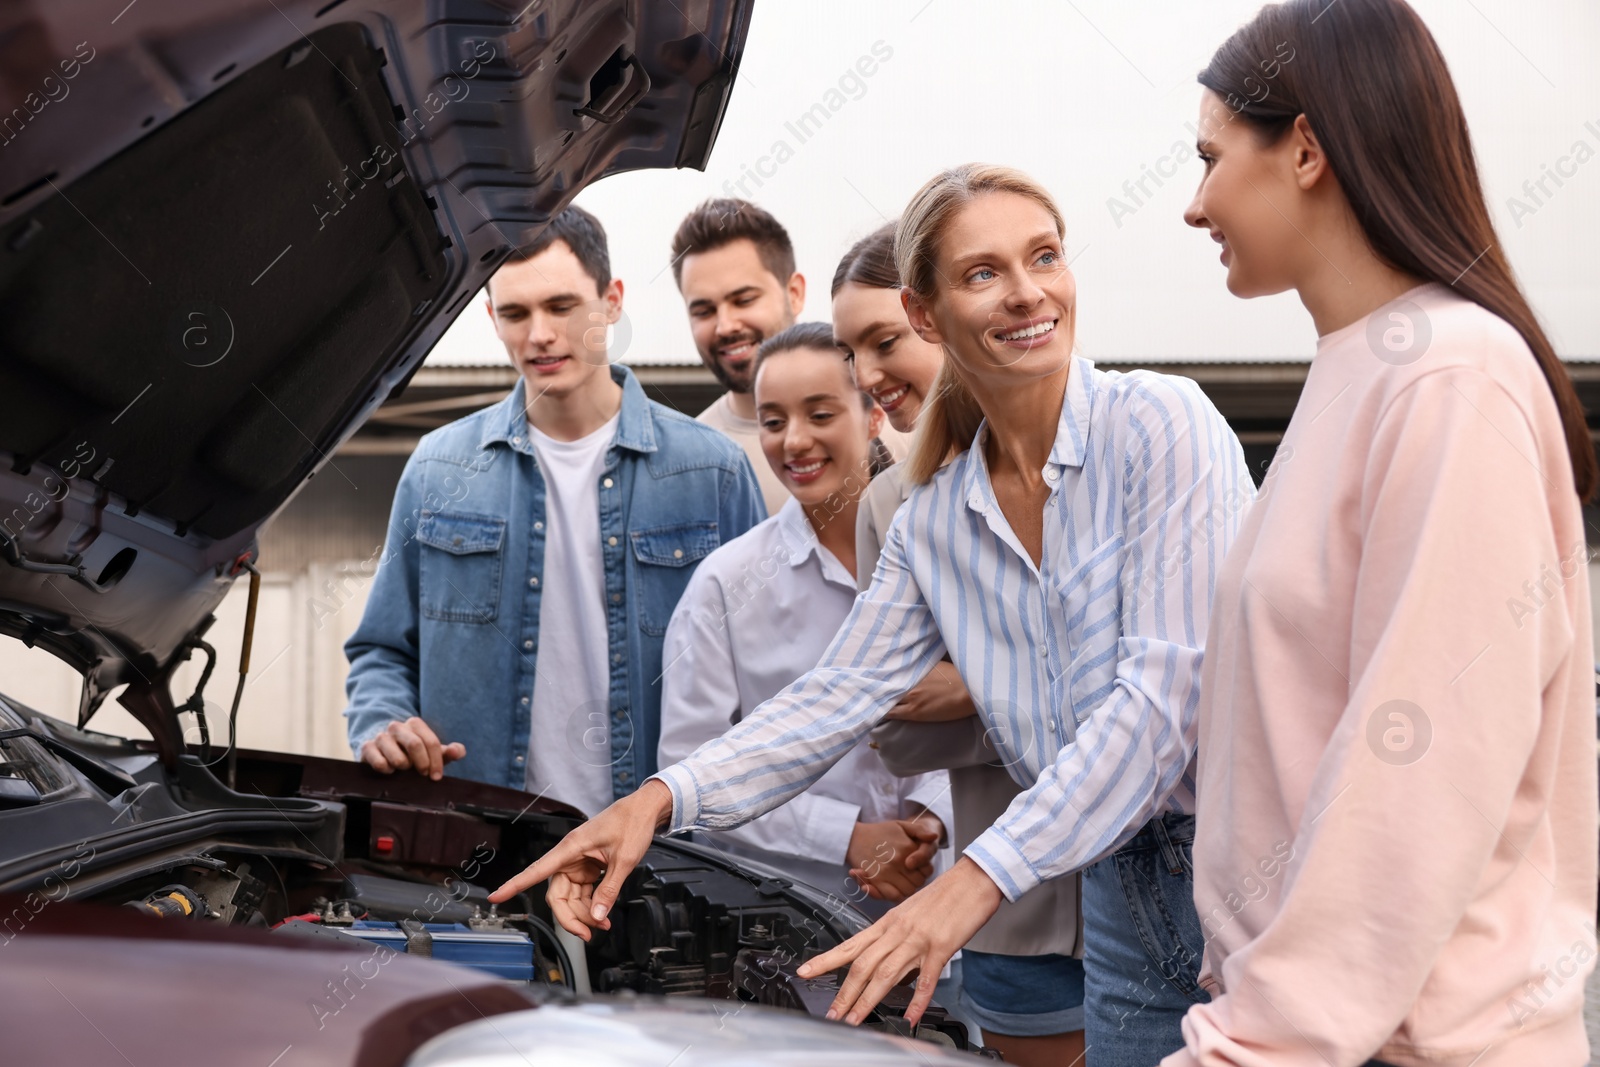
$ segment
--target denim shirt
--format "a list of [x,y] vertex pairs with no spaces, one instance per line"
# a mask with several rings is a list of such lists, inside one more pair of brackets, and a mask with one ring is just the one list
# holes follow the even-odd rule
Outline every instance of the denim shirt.
[[[445,742],[463,742],[467,756],[446,766],[446,774],[523,789],[529,749],[545,543],[545,483],[527,434],[523,382],[504,401],[425,435],[404,469],[395,497],[385,545],[362,621],[347,643],[347,730],[354,755],[389,723],[420,715]],[[620,799],[656,770],[664,634],[671,615],[699,560],[765,518],[761,494],[744,451],[728,437],[648,399],[630,370],[614,364],[609,372],[624,390],[616,435],[606,454],[598,488],[610,667],[609,693],[588,717],[608,716],[613,793]]]

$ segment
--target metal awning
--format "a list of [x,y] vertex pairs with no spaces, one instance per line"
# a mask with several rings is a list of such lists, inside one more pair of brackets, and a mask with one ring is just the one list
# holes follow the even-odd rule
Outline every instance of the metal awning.
[[[422,366],[404,391],[383,406],[338,452],[342,455],[409,455],[422,434],[501,400],[516,382],[516,370],[507,363],[483,366]],[[1191,378],[1200,385],[1247,446],[1273,446],[1280,439],[1297,402],[1311,364],[1307,361],[1154,361],[1146,362],[1098,361],[1102,369],[1124,371],[1144,367]],[[632,367],[648,396],[676,409],[696,415],[722,391],[707,369],[698,365],[642,365]],[[1567,365],[1596,437],[1600,441],[1600,359],[1569,359]]]

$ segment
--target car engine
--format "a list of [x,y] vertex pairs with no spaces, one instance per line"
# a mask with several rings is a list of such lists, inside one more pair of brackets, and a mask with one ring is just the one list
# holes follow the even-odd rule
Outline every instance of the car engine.
[[[319,834],[273,835],[252,850],[238,843],[178,850],[161,862],[146,860],[138,874],[106,883],[93,899],[125,905],[168,922],[210,922],[268,929],[276,936],[340,940],[381,960],[401,951],[469,967],[508,982],[532,984],[554,998],[600,995],[710,998],[779,1007],[822,1017],[837,991],[837,975],[801,980],[794,968],[868,925],[865,917],[844,902],[757,864],[679,839],[659,838],[627,880],[609,930],[595,932],[588,944],[555,926],[541,893],[524,893],[499,908],[488,903],[487,892],[558,842],[579,820],[573,812],[524,809],[519,815],[460,799],[443,805],[415,803],[411,795],[429,783],[385,779],[373,797],[372,776],[355,765],[306,757],[240,753],[240,792],[320,800],[338,823]],[[863,1026],[975,1052],[965,1027],[935,1004],[913,1030],[903,1018],[913,992],[908,983],[894,989]],[[460,782],[463,792],[523,795]],[[339,990],[332,982],[328,1011],[337,1011]]]

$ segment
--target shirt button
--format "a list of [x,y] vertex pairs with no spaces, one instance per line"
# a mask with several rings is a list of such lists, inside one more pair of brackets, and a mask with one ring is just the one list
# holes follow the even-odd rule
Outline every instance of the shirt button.
[[520,703],[524,706],[528,706],[530,703],[530,698],[526,696],[521,698]]
[[1055,733],[1057,726],[1053,719],[1046,723],[1047,732]]
[[624,721],[626,712],[622,709],[618,709],[613,712],[613,719],[619,723]]
[[531,650],[534,646],[534,642],[530,639],[528,639],[523,642],[523,647],[527,650]]
[[684,557],[684,553],[682,549],[675,549],[673,553],[674,558],[680,559]]
[[537,576],[533,576],[535,577],[530,577],[529,582],[529,587],[537,587],[539,583]]
[[625,784],[630,780],[630,775],[628,771],[623,771],[618,774],[618,781]]
[[536,521],[533,525],[533,529],[536,531],[542,531],[544,524],[540,521]]
[[613,480],[609,477],[604,479],[602,483],[603,487],[608,489],[613,487]]
[[618,664],[622,663],[623,657],[621,653],[615,653],[612,658],[613,663]]
[[615,603],[620,603],[622,600],[622,594],[618,593],[613,593],[610,599]]
[[1044,473],[1044,477],[1047,482],[1053,483],[1057,481],[1059,477],[1059,473],[1053,468],[1049,468]]
[[615,547],[618,543],[618,538],[614,536],[608,537],[608,545]]
[[525,761],[525,757],[522,755],[518,755],[515,759],[516,764],[523,764]]

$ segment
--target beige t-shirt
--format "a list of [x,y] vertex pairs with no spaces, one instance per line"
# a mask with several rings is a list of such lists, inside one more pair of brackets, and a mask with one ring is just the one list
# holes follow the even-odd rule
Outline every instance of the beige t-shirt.
[[768,516],[776,515],[791,496],[767,461],[760,445],[758,421],[744,418],[734,412],[730,403],[730,394],[724,393],[696,417],[699,421],[720,431],[735,441],[745,452],[753,469],[764,499]]
[[[695,417],[699,421],[720,431],[735,441],[745,452],[754,470],[769,516],[776,515],[791,495],[767,461],[761,447],[758,421],[738,416],[733,410],[727,392]],[[880,439],[897,461],[905,459],[910,453],[912,435],[899,433],[885,422],[879,435]]]

